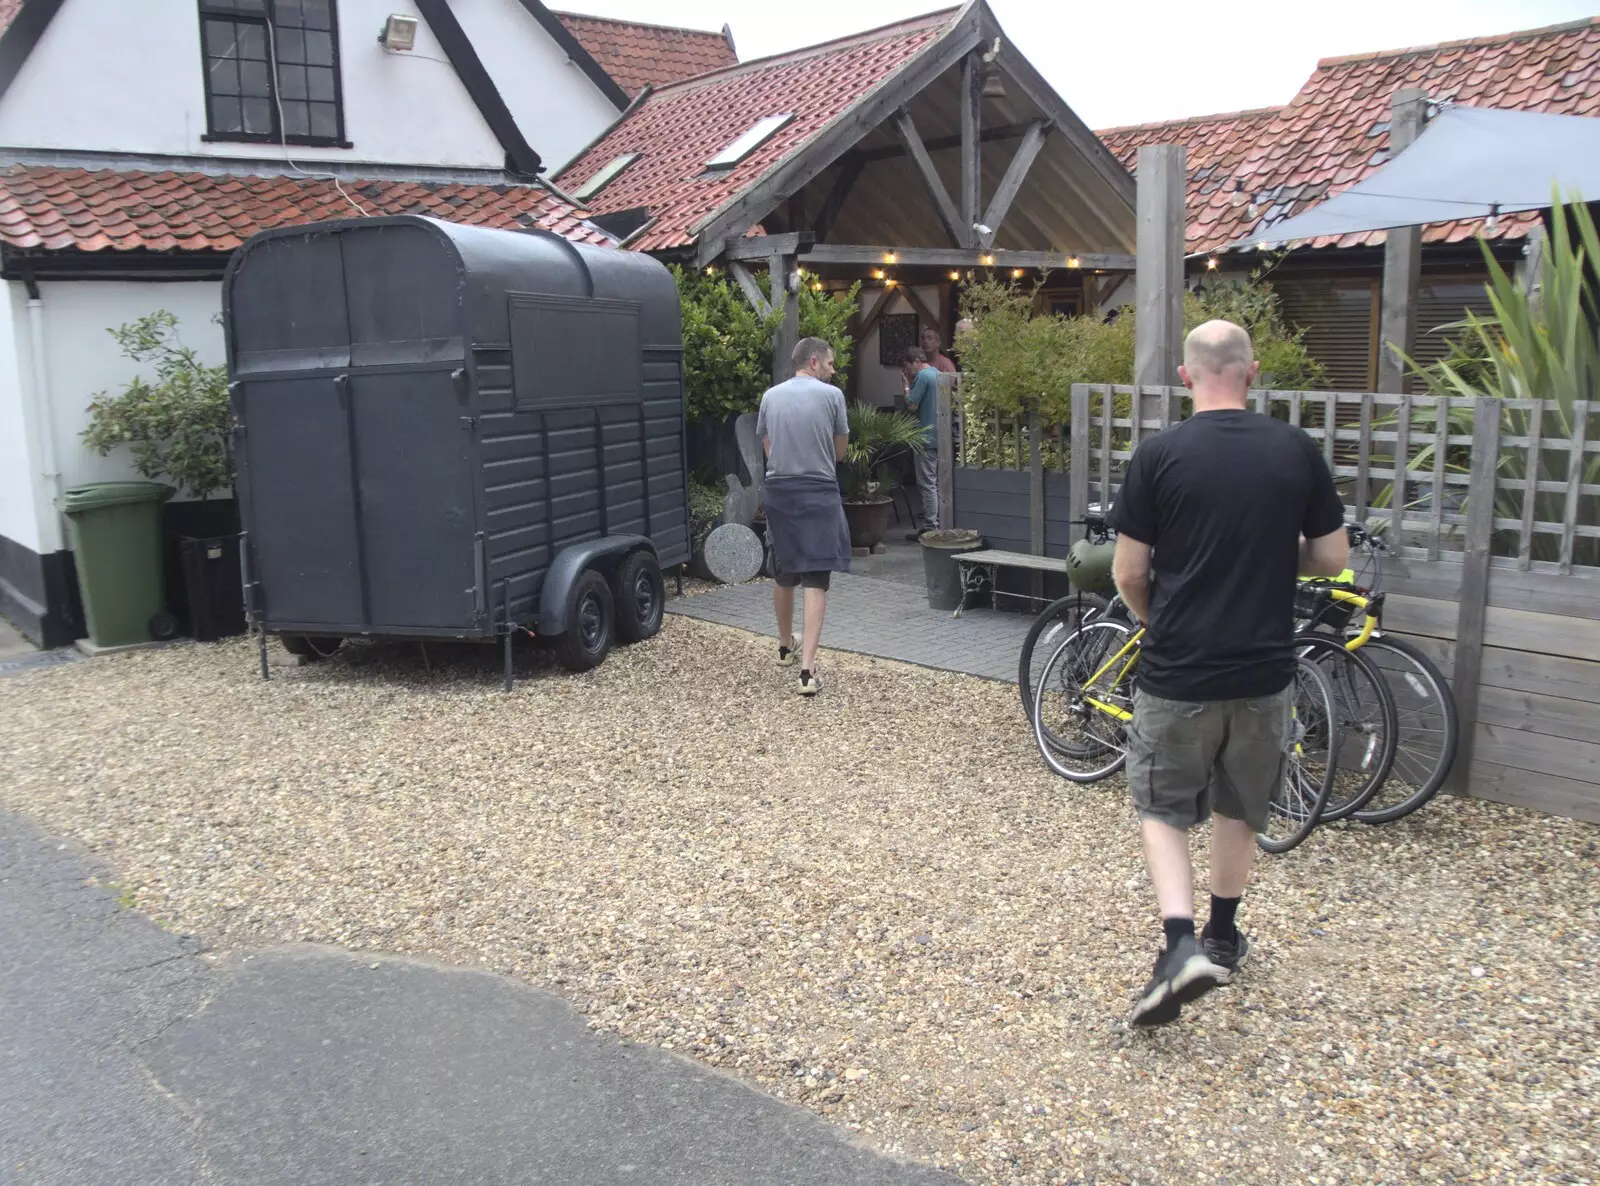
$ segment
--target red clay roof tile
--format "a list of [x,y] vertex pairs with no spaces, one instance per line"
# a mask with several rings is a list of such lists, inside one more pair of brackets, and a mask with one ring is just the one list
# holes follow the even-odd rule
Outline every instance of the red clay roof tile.
[[[956,10],[944,10],[850,37],[727,68],[655,90],[634,112],[559,174],[557,183],[570,192],[618,156],[636,152],[642,154],[589,202],[601,213],[647,206],[655,222],[631,247],[645,252],[692,244],[696,226],[800,147],[946,32]],[[731,169],[708,175],[704,164],[765,116],[788,113],[795,117]]]
[[[0,240],[16,248],[99,250],[232,250],[257,231],[273,227],[352,216],[357,212],[331,181],[320,177],[213,175],[199,173],[95,171],[14,165],[0,173]],[[342,184],[368,214],[424,214],[463,223],[503,228],[540,227],[577,242],[611,246],[615,240],[585,220],[585,213],[541,187],[453,185],[395,181],[347,181]]]
[[637,23],[556,11],[557,18],[622,89],[634,96],[647,85],[658,87],[738,63],[736,52],[722,33]]
[[[1188,251],[1210,251],[1249,237],[1287,183],[1318,182],[1317,190],[1291,199],[1279,215],[1295,214],[1364,177],[1388,158],[1388,117],[1391,94],[1405,85],[1424,84],[1431,96],[1467,105],[1600,116],[1600,21],[1599,17],[1563,25],[1438,45],[1323,60],[1293,100],[1282,108],[1107,130],[1100,135],[1130,170],[1141,145],[1179,142],[1189,147]],[[1424,242],[1460,241],[1482,233],[1481,219],[1428,226],[1423,233]],[[1502,218],[1497,237],[1522,237],[1534,221],[1529,218]],[[1383,233],[1343,236],[1342,246],[1381,244]],[[1248,213],[1252,197],[1257,198],[1257,216]]]

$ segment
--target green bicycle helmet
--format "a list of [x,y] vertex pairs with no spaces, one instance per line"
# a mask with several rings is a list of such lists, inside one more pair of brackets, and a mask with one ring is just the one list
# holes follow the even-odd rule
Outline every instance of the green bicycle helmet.
[[1112,564],[1115,547],[1115,541],[1096,543],[1080,539],[1071,546],[1067,560],[1069,580],[1073,587],[1080,591],[1110,596],[1116,592],[1112,574]]

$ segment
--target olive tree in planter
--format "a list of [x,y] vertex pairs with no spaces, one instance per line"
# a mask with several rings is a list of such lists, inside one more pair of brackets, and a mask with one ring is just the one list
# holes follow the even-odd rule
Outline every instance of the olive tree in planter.
[[845,510],[853,548],[872,548],[882,543],[887,532],[895,478],[883,465],[891,450],[904,447],[914,454],[921,454],[928,446],[917,418],[908,413],[857,403],[848,409],[849,439],[841,485]]
[[155,381],[133,377],[118,396],[97,393],[88,405],[89,423],[81,435],[86,445],[103,457],[126,445],[136,471],[147,480],[165,481],[204,501],[220,491],[232,493],[234,470],[229,441],[229,404],[226,367],[202,365],[195,350],[181,344],[175,315],[159,310],[110,331],[126,357],[137,362],[154,364]]
[[138,475],[174,486],[199,502],[169,503],[164,513],[167,529],[165,567],[169,600],[181,626],[205,640],[244,630],[237,538],[238,524],[232,497],[235,470],[231,449],[229,400],[226,367],[203,365],[196,351],[181,342],[175,315],[159,310],[109,331],[130,360],[153,367],[153,380],[140,375],[130,380],[119,394],[97,393],[88,405],[89,422],[81,437],[87,447],[104,457],[125,446]]

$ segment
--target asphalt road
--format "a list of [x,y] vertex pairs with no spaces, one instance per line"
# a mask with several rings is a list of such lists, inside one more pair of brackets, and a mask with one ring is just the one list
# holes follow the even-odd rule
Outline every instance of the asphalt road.
[[115,888],[90,884],[103,868],[14,814],[0,811],[0,1182],[148,1186],[169,1183],[548,1183],[554,1186],[840,1184],[855,1186],[956,1186],[949,1175],[880,1158],[816,1118],[679,1056],[594,1034],[561,999],[497,975],[316,946],[208,954],[120,903]]

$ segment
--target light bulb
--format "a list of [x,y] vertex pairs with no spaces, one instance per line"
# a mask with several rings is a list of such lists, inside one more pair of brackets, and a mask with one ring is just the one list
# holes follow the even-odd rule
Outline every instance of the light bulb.
[[894,264],[897,258],[895,252],[890,252],[885,254],[883,262],[887,264]]
[[1215,256],[1208,258],[1206,265],[1208,270],[1216,270],[1218,267],[1218,262]]
[[949,274],[949,279],[952,281],[959,281],[959,273],[956,271],[951,271]]
[[1080,268],[1080,261],[1077,256],[1072,256],[1067,259],[1067,268]]

